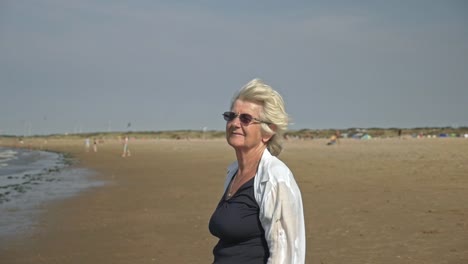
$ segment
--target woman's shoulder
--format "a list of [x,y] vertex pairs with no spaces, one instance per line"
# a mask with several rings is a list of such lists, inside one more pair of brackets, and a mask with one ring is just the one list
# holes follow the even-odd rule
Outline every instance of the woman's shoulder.
[[288,166],[282,161],[278,158],[275,156],[271,155],[264,158],[266,159],[261,163],[262,174],[262,178],[264,178],[264,180],[273,181],[282,181],[289,180],[292,175],[292,173]]

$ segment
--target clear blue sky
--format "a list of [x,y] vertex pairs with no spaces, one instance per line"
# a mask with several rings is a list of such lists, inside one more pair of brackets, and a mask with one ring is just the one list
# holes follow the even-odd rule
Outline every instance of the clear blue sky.
[[304,1],[172,1],[109,1],[5,0],[0,2],[0,134],[15,134],[19,135],[103,131],[126,131],[129,122],[133,131],[185,129],[225,129],[221,113],[228,109],[232,95],[252,78],[260,77],[282,94],[293,123],[291,129],[311,128],[461,126],[468,126],[468,3],[464,1]]

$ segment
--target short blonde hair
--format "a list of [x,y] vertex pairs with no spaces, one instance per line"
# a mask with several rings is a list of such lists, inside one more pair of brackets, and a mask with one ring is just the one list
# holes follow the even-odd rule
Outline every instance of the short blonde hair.
[[262,106],[262,110],[259,118],[271,124],[262,123],[261,126],[262,133],[269,135],[273,135],[266,145],[272,155],[277,156],[280,154],[283,148],[282,143],[284,134],[288,127],[288,116],[285,110],[285,105],[282,96],[268,85],[261,80],[256,78],[247,83],[233,98],[231,104],[231,110],[236,100],[246,101],[256,103]]

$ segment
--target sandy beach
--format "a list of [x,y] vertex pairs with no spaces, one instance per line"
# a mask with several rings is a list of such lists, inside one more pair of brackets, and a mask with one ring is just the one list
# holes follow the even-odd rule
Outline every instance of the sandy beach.
[[[292,169],[302,191],[307,228],[307,263],[317,264],[342,263],[412,263],[457,264],[468,263],[468,140],[463,138],[401,139],[344,140],[337,145],[327,146],[326,140],[288,141],[280,157]],[[226,168],[235,158],[233,150],[222,140],[130,140],[131,157],[121,158],[123,144],[117,140],[107,140],[98,146],[98,152],[85,152],[83,140],[57,140],[49,141],[43,148],[71,153],[77,160],[76,165],[90,168],[97,172],[95,177],[108,183],[101,187],[88,189],[76,196],[43,205],[44,210],[29,234],[24,234],[0,246],[0,263],[32,263],[212,263],[211,249],[217,241],[208,231],[208,221],[221,195]]]

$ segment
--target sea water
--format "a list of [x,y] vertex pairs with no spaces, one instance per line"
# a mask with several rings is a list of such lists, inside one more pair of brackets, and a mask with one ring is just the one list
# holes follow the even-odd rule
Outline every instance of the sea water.
[[38,215],[44,207],[42,205],[47,202],[52,200],[61,199],[72,196],[85,189],[102,185],[104,183],[92,179],[93,171],[85,168],[81,168],[70,166],[66,159],[62,154],[51,152],[24,149],[6,148],[0,147],[0,242],[11,236],[19,235],[34,229]]

